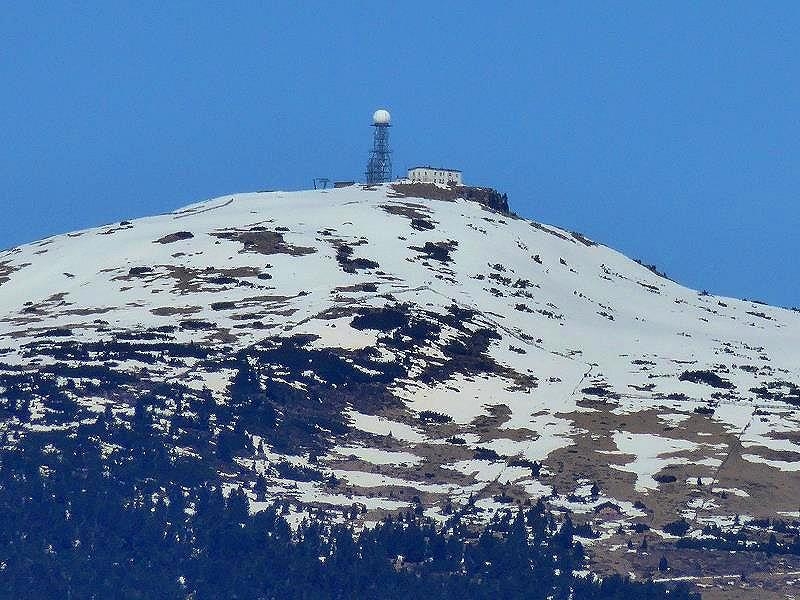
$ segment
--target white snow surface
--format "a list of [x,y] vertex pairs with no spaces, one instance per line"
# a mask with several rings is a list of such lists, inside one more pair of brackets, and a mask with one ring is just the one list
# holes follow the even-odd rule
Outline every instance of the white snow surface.
[[[735,437],[745,450],[740,456],[773,474],[800,470],[800,445],[792,435],[800,425],[798,406],[754,390],[791,390],[783,384],[800,385],[800,313],[761,304],[699,293],[657,275],[614,250],[558,228],[504,215],[463,199],[448,201],[399,196],[390,185],[328,190],[234,194],[194,204],[171,213],[55,236],[0,253],[0,360],[6,368],[36,369],[55,361],[50,355],[30,350],[43,343],[109,341],[124,333],[166,330],[170,342],[199,344],[229,355],[266,339],[305,334],[309,348],[375,353],[375,360],[409,367],[388,389],[397,404],[391,413],[349,407],[344,417],[360,440],[338,439],[320,468],[365,493],[349,496],[374,507],[408,506],[407,502],[371,494],[374,487],[408,487],[432,495],[496,494],[496,484],[514,486],[534,497],[549,495],[552,485],[536,479],[524,464],[508,465],[514,459],[547,463],[583,439],[594,440],[598,460],[637,477],[631,494],[652,493],[662,486],[654,477],[670,465],[692,470],[675,484],[697,493],[696,478],[741,500],[755,493],[724,481],[724,461]],[[443,326],[439,341],[405,353],[380,341],[385,332],[352,326],[352,314],[361,309],[382,307],[405,302],[418,318],[444,322],[454,306],[475,312],[466,329],[486,328],[497,334],[484,353],[497,366],[494,373],[448,372],[442,380],[427,376],[431,364],[444,360],[447,344],[456,339],[455,329]],[[115,368],[157,380],[180,381],[192,389],[208,389],[217,402],[224,403],[233,372],[188,359],[178,363],[125,361]],[[462,456],[440,458],[427,480],[405,476],[403,469],[423,469],[451,434],[464,440]],[[301,484],[292,494],[331,504],[339,492]],[[597,414],[626,423],[593,438],[585,420]],[[342,244],[377,265],[347,271],[340,263]],[[349,456],[386,469],[379,474],[335,468]],[[45,409],[33,403],[28,431],[48,431]],[[717,388],[681,375],[688,371],[716,373],[727,387]],[[445,416],[447,435],[419,421],[425,411]],[[447,261],[425,255],[426,244],[449,244]],[[463,454],[478,447],[497,452],[497,460],[469,459]],[[627,417],[646,417],[654,411],[649,425],[628,426]],[[479,428],[480,420],[498,419],[495,432]],[[411,217],[428,219],[432,227],[415,227]],[[307,365],[305,376],[320,378],[314,364]],[[377,437],[392,449],[367,447]],[[442,480],[448,472],[461,479]],[[85,403],[101,406],[95,397]]]

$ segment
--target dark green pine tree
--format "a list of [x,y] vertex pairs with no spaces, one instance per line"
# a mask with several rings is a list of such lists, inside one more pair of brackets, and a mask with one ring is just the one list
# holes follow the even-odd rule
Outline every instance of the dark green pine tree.
[[658,570],[663,573],[667,571],[668,571],[669,567],[668,560],[663,554],[659,561]]

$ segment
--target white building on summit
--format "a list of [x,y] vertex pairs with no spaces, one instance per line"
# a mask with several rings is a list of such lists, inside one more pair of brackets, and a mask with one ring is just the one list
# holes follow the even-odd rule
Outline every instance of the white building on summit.
[[459,170],[437,167],[425,166],[419,166],[408,169],[407,178],[414,183],[433,183],[443,185],[462,185],[462,172]]

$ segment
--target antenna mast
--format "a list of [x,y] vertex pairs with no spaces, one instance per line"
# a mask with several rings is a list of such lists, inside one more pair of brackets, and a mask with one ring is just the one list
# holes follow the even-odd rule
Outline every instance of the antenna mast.
[[389,112],[383,109],[378,109],[373,115],[373,125],[374,129],[373,146],[367,166],[365,174],[367,184],[372,184],[388,182],[393,179],[392,173],[391,152],[389,148],[389,130],[391,117]]

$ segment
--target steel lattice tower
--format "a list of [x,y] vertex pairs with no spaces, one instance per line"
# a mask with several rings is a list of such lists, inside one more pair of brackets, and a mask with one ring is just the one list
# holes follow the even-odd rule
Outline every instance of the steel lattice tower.
[[373,115],[373,125],[374,129],[373,146],[370,155],[365,174],[367,184],[372,184],[388,182],[393,179],[392,173],[391,152],[389,148],[389,138],[390,116],[389,112],[383,109],[378,109]]

